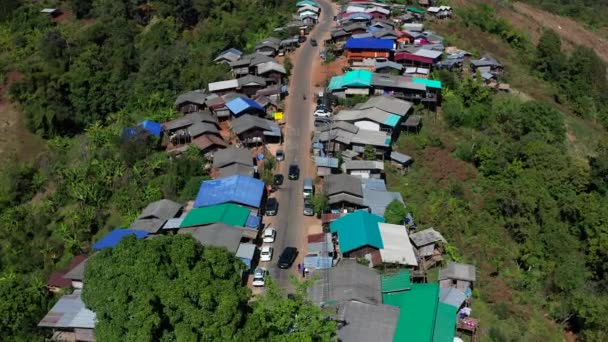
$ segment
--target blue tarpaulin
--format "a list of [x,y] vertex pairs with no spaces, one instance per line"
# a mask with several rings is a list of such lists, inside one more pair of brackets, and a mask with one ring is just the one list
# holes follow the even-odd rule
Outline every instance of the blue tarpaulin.
[[256,208],[259,208],[264,193],[265,185],[263,181],[248,176],[240,175],[235,175],[230,177],[206,181],[202,183],[194,203],[195,208],[227,203],[232,203],[241,204]]
[[258,229],[260,225],[261,219],[259,216],[254,215],[250,215],[247,219],[245,226],[248,227]]
[[344,48],[347,49],[377,50],[392,50],[394,47],[394,40],[388,39],[373,38],[367,37],[369,38],[350,38],[346,43]]
[[142,127],[146,131],[152,135],[156,136],[160,136],[161,132],[161,124],[157,122],[149,120],[141,121],[138,125]]
[[225,104],[228,109],[235,115],[239,115],[248,110],[255,109],[260,111],[264,111],[264,108],[254,100],[242,97],[238,97],[230,101]]
[[92,244],[92,248],[96,250],[100,250],[106,248],[112,248],[116,246],[123,238],[129,235],[135,235],[137,239],[141,239],[148,235],[149,233],[145,231],[136,230],[128,229],[116,228],[93,245]]

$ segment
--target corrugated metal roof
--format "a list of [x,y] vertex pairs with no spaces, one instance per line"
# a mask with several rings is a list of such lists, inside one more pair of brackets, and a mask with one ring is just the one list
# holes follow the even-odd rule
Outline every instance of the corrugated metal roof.
[[94,244],[91,247],[96,250],[115,247],[123,238],[129,235],[135,235],[137,239],[141,239],[147,236],[149,233],[145,231],[126,229],[116,228]]
[[372,72],[365,70],[354,70],[346,73],[343,77],[343,87],[367,87],[371,86],[372,78],[373,75]]
[[326,177],[324,187],[328,195],[332,195],[342,193],[348,193],[362,198],[363,193],[362,192],[361,179],[350,175],[341,174],[339,175],[330,175]]
[[393,342],[400,311],[397,307],[387,305],[362,303],[357,301],[349,301],[339,305],[338,316],[338,320],[345,323],[339,326],[338,335],[340,341],[357,342],[367,342],[371,341],[378,342]]
[[337,158],[325,157],[316,156],[315,159],[315,163],[317,167],[319,167],[338,168],[339,161]]
[[150,218],[152,219],[137,219],[129,225],[129,229],[133,229],[138,230],[145,231],[151,234],[155,234],[162,228],[166,221],[165,219]]
[[263,181],[250,177],[240,175],[236,175],[231,177],[220,179],[204,181],[201,186],[195,201],[194,207],[202,207],[225,203],[233,203],[242,204],[253,207],[259,208],[264,192],[265,186]]
[[447,268],[439,270],[438,280],[452,279],[457,280],[461,280],[473,282],[476,280],[476,271],[475,266],[467,264],[457,263],[453,262],[449,262]]
[[433,80],[418,78],[414,77],[413,79],[412,77],[412,82],[419,84],[423,84],[424,85],[428,88],[442,89],[442,85],[441,81],[437,80]]
[[176,229],[180,228],[181,225],[185,217],[186,216],[183,217],[170,219],[166,221],[166,222],[162,229]]
[[224,247],[234,254],[240,245],[240,241],[243,235],[242,231],[240,229],[221,223],[216,223],[208,226],[192,228],[183,228],[178,231],[178,234],[189,234],[191,235],[204,246]]
[[370,209],[372,213],[377,215],[384,216],[387,206],[394,200],[404,203],[401,194],[397,192],[391,192],[384,190],[376,190],[365,188],[363,194],[363,204]]
[[68,295],[64,295],[52,308],[47,314],[37,325],[41,327],[64,328],[87,328],[91,329],[95,327],[96,318],[96,314],[92,311],[86,308],[84,303],[81,298],[81,290],[77,290],[73,293]]
[[384,304],[393,305],[400,308],[401,312],[395,335],[395,341],[424,341],[429,342],[433,341],[434,328],[437,311],[439,288],[437,283],[429,283],[425,284],[412,284],[411,290],[386,293],[383,294],[383,300]]
[[356,108],[360,109],[377,108],[386,112],[402,116],[406,115],[409,112],[413,105],[411,102],[399,99],[392,96],[382,95],[378,96],[371,97],[365,102],[356,106]]
[[241,164],[247,166],[253,166],[252,152],[248,149],[231,146],[225,149],[216,152],[213,157],[213,168],[219,169],[231,164]]
[[444,237],[437,231],[433,228],[429,228],[418,232],[414,233],[410,235],[410,238],[416,247],[420,248],[429,244],[441,241],[442,243],[447,243]]
[[331,92],[332,91],[344,88],[344,83],[343,85],[344,77],[343,75],[338,75],[340,76],[336,76],[332,77],[328,86],[328,88]]
[[337,233],[341,252],[346,253],[365,246],[371,246],[381,250],[384,247],[378,225],[379,222],[384,222],[384,218],[377,215],[371,214],[364,211],[357,211],[347,215],[336,220],[330,224],[330,229],[333,233]]
[[439,302],[437,307],[437,311],[433,333],[433,341],[454,341],[456,326],[457,314],[457,310],[454,306],[446,304]]
[[167,199],[161,199],[161,200],[149,203],[142,211],[138,219],[147,219],[151,218],[166,219],[174,218],[181,209],[183,205]]
[[236,257],[240,258],[253,259],[254,256],[257,248],[255,244],[249,243],[241,243],[238,248],[236,253]]
[[313,284],[308,290],[308,299],[316,303],[324,303],[330,301],[335,301],[340,302],[350,300],[354,300],[365,303],[376,304],[381,303],[380,278],[379,273],[374,269],[358,264],[355,260],[343,259],[336,266],[326,271],[318,272],[313,272],[312,276],[319,276],[320,279]]
[[365,38],[351,38],[346,41],[344,48],[348,50],[353,49],[361,49],[387,51],[393,50],[395,44],[393,39],[383,39],[372,37],[367,37]]
[[453,306],[458,309],[462,306],[466,299],[465,293],[457,288],[450,287],[448,288],[440,288],[440,295],[439,302],[446,304]]
[[412,160],[412,158],[411,157],[407,155],[396,151],[392,151],[390,155],[390,158],[395,161],[400,162],[398,163],[404,164]]
[[232,79],[232,80],[221,81],[217,82],[213,82],[208,84],[208,88],[209,92],[222,91],[220,90],[234,89],[238,88],[239,85],[237,80],[236,79]]
[[190,210],[179,227],[185,227],[205,225],[220,222],[234,226],[244,226],[249,216],[250,212],[248,209],[231,203],[225,203],[211,206],[196,208]]
[[406,270],[401,270],[397,273],[387,274],[382,275],[381,279],[381,283],[382,293],[387,293],[408,290],[411,288],[411,283],[410,272]]
[[244,111],[253,109],[258,110],[263,112],[264,108],[256,102],[254,100],[242,97],[238,97],[226,103],[226,107],[235,115],[241,115]]
[[418,265],[417,259],[415,255],[413,247],[408,236],[406,228],[402,225],[398,225],[385,223],[380,223],[378,224],[384,247],[384,248],[380,250],[382,261],[386,263],[395,263],[410,266],[417,267]]
[[414,55],[420,56],[428,58],[435,59],[439,58],[442,54],[442,52],[440,51],[431,50],[423,48],[422,48],[413,53],[415,54]]

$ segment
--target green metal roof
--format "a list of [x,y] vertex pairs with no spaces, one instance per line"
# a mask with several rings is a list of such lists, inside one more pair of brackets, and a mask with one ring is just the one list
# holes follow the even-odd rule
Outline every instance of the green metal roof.
[[398,124],[401,118],[399,115],[394,114],[390,114],[385,121],[384,124],[394,127]]
[[218,222],[222,222],[229,225],[243,227],[245,224],[250,214],[250,210],[234,204],[229,203],[227,204],[222,204],[192,209],[184,219],[180,227],[185,227],[210,224]]
[[332,77],[328,86],[329,90],[332,91],[340,89],[341,89],[344,87],[343,83],[344,85],[343,79],[344,81],[344,76],[342,75],[338,76],[336,76]]
[[383,217],[363,211],[357,211],[340,218],[330,224],[330,229],[332,233],[337,233],[341,252],[346,253],[367,245],[380,249],[384,248],[378,225],[379,222],[385,222]]
[[455,335],[455,329],[457,317],[457,308],[451,305],[439,302],[438,304],[433,337],[433,342],[453,342]]
[[439,288],[438,283],[429,283],[425,284],[412,284],[411,289],[406,291],[383,293],[383,304],[396,306],[400,308],[400,313],[393,341],[397,342],[404,341],[432,342],[435,329],[435,319],[437,315],[437,311],[439,295]]
[[312,6],[319,7],[319,6],[316,2],[309,0],[303,0],[296,3],[297,8],[298,7],[306,5],[310,5]]
[[422,84],[429,88],[442,89],[442,85],[441,81],[437,80],[431,80],[427,79],[417,78],[413,77],[415,78],[412,78],[412,82],[415,83]]
[[385,142],[385,146],[386,144],[387,146],[391,144],[391,138],[386,138]]
[[411,287],[410,272],[406,270],[401,270],[399,273],[387,275],[382,275],[381,281],[382,293],[394,292],[399,291],[409,290]]
[[423,10],[413,7],[407,7],[406,10],[414,13],[422,14],[427,13],[425,12],[427,11]]
[[347,72],[344,76],[343,81],[343,86],[350,87],[371,87],[372,77],[373,73],[367,70],[363,70],[359,69],[360,70],[355,70]]

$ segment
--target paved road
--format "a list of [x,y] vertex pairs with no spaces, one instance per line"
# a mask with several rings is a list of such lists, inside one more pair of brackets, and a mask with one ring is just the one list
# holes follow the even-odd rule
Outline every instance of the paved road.
[[[313,176],[314,169],[310,156],[310,136],[312,129],[312,114],[314,107],[313,88],[311,76],[314,59],[319,58],[320,46],[314,47],[309,43],[310,39],[316,39],[322,45],[323,37],[330,29],[333,23],[334,9],[328,0],[317,0],[322,10],[319,22],[308,37],[308,41],[302,44],[298,51],[294,62],[289,89],[289,95],[286,104],[286,112],[285,147],[286,159],[281,165],[280,170],[285,176],[285,183],[278,192],[279,206],[278,214],[274,221],[277,228],[277,238],[274,244],[275,254],[269,269],[272,276],[277,280],[280,287],[289,290],[293,289],[289,280],[289,274],[297,274],[297,264],[302,262],[303,253],[302,249],[306,244],[307,227],[306,222],[312,219],[303,215],[303,199],[302,194],[303,178]],[[277,268],[276,263],[281,252],[285,246],[293,246],[298,248],[300,255],[290,270],[282,270]],[[290,181],[287,177],[287,168],[292,163],[296,163],[300,166],[301,172],[300,180]],[[306,94],[306,100],[303,100],[302,94]]]

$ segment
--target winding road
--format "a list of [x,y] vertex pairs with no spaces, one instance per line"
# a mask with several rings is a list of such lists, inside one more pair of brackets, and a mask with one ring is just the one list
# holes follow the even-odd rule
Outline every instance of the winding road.
[[[319,21],[311,33],[292,58],[294,65],[290,79],[289,94],[286,101],[285,110],[286,127],[284,131],[285,137],[285,144],[284,148],[286,157],[280,166],[280,170],[285,176],[285,183],[278,192],[277,196],[280,206],[277,217],[273,220],[277,230],[277,237],[274,244],[275,255],[269,269],[270,273],[276,280],[281,288],[291,291],[292,287],[289,274],[297,275],[297,264],[302,263],[308,227],[316,218],[303,216],[303,178],[310,177],[314,179],[315,169],[310,156],[310,141],[313,122],[314,97],[313,93],[312,72],[315,59],[320,59],[319,53],[324,40],[332,26],[335,9],[329,0],[317,0],[321,10]],[[286,246],[297,247],[300,253],[294,265],[288,270],[278,269],[277,262],[280,254]],[[301,170],[300,177],[297,181],[288,180],[287,174],[288,166],[293,163],[298,164]],[[310,39],[316,39],[320,46],[311,46]],[[306,101],[302,98],[306,93]]]

